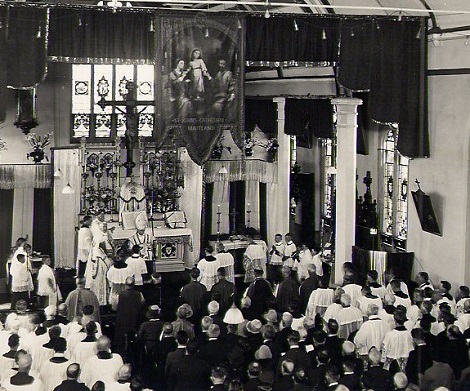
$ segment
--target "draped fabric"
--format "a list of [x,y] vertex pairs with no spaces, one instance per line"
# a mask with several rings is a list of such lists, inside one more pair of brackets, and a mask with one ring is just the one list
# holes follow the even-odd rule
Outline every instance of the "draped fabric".
[[277,104],[271,100],[273,99],[245,99],[245,131],[252,132],[255,130],[256,126],[265,133],[274,133],[277,129]]
[[153,14],[121,11],[117,12],[101,10],[72,9],[52,8],[50,14],[49,60],[54,61],[78,63],[154,63],[156,58],[155,45],[155,33],[158,29],[155,23]]
[[[229,181],[222,181],[214,182],[214,189],[212,199],[212,221],[211,225],[212,227],[211,232],[214,233],[228,234],[230,231],[230,222],[229,215],[230,211],[229,200]],[[220,224],[218,228],[217,222],[220,218]],[[220,215],[216,214],[220,211]]]
[[13,208],[14,192],[13,190],[8,190],[0,189],[0,197],[2,204],[0,211],[0,278],[5,278],[5,266],[7,259],[11,254],[12,234],[12,228],[13,216],[12,212]]
[[246,57],[248,65],[276,66],[285,65],[308,65],[312,66],[323,65],[330,65],[337,61],[339,36],[339,19],[331,19],[323,17],[296,18],[295,21],[298,27],[298,32],[294,27],[294,19],[290,16],[274,16],[267,19],[259,15],[247,18],[246,37]]
[[187,228],[191,228],[193,247],[185,245],[184,258],[185,267],[190,268],[194,266],[199,259],[201,238],[201,215],[202,195],[203,169],[191,160],[186,150],[183,150],[181,154],[181,166],[185,175],[185,186],[180,201],[181,208],[185,213],[187,220]]
[[11,88],[20,89],[30,89],[35,87],[45,79],[47,71],[46,52],[48,33],[48,10],[42,8],[22,7],[23,6],[7,8],[8,29],[4,28],[1,34],[7,34],[5,41],[1,42],[5,44],[1,49],[6,62],[7,82]]
[[341,30],[340,53],[337,75],[339,83],[349,89],[356,91],[370,90],[371,86],[372,57],[373,39],[375,30],[374,27],[374,21],[368,20],[355,20],[347,19],[341,21],[340,26]]
[[[266,183],[273,183],[277,182],[277,173],[278,169],[277,164],[270,163],[259,160],[236,160],[232,161],[209,161],[204,165],[205,175],[204,179],[205,183],[224,181],[228,180],[229,182],[238,181],[244,181],[251,180]],[[228,170],[228,174],[220,174],[219,172],[223,165]]]
[[333,107],[329,99],[286,99],[285,112],[285,133],[290,135],[301,136],[306,134],[311,134],[318,138],[333,138]]
[[10,165],[0,165],[0,189],[41,188],[47,188],[51,187],[51,164],[34,164],[30,165],[26,164],[16,165],[12,164]]
[[396,277],[405,281],[411,281],[411,273],[413,266],[414,256],[414,252],[404,253],[392,253],[381,251],[373,251],[365,250],[359,247],[355,246],[352,249],[352,261],[358,270],[360,280],[365,281],[367,277],[367,270],[376,270],[379,274],[379,283],[384,283],[384,272],[388,270],[393,269]]
[[28,234],[30,242],[34,240],[33,234],[34,194],[34,189],[30,187],[26,188],[16,188],[14,191],[13,210],[12,235],[14,241],[19,237],[26,237]]
[[[76,256],[75,249],[75,240],[70,239],[76,237],[76,233],[75,228],[78,227],[78,218],[80,202],[81,168],[79,164],[79,149],[56,149],[53,151],[54,169],[60,169],[63,175],[59,178],[54,179],[53,198],[54,222],[54,256],[56,268],[74,268]],[[62,189],[68,184],[76,191],[72,194],[62,194]]]
[[51,209],[52,205],[51,189],[34,189],[33,214],[33,249],[44,254],[51,254],[52,246],[52,211]]
[[201,165],[209,159],[213,148],[225,130],[229,130],[236,145],[242,146],[243,94],[242,65],[243,56],[241,34],[236,18],[228,17],[208,16],[203,19],[184,17],[164,16],[161,22],[164,26],[163,32],[163,58],[161,59],[162,83],[159,83],[162,106],[162,126],[157,129],[156,143],[159,148],[171,132],[182,139],[193,161]]
[[408,20],[399,22],[395,20],[380,19],[375,21],[344,21],[341,26],[341,48],[339,61],[338,80],[343,86],[354,91],[370,90],[370,115],[373,120],[383,124],[399,123],[398,150],[407,157],[422,157],[429,156],[429,140],[427,124],[426,37],[423,20]]
[[[246,216],[245,218],[246,226],[248,226],[248,216],[250,221],[249,223],[249,227],[254,228],[259,231],[260,229],[260,188],[259,186],[260,182],[258,181],[248,180],[250,181],[246,181],[246,193],[245,197],[246,201],[246,208],[245,212]],[[248,215],[248,210],[250,212]]]

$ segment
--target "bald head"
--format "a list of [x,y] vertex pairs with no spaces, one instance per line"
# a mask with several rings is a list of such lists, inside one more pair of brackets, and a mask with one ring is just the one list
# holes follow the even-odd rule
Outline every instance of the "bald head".
[[373,315],[377,315],[379,310],[379,307],[375,304],[372,303],[368,305],[367,310],[367,314],[369,317]]
[[341,297],[340,302],[341,300],[341,304],[343,307],[347,307],[351,306],[351,302],[352,300],[350,295],[346,294],[342,294]]
[[72,380],[77,380],[80,374],[80,365],[77,363],[71,363],[67,368],[66,373],[67,379]]
[[101,336],[96,342],[96,348],[98,352],[106,351],[110,351],[111,345],[111,343],[109,338],[105,336]]
[[125,281],[126,288],[128,288],[128,289],[133,287],[135,283],[135,281],[134,277],[127,277]]
[[32,363],[32,359],[31,355],[27,354],[25,354],[18,358],[18,371],[20,372],[24,372],[28,373],[31,368]]
[[131,364],[125,364],[121,366],[118,371],[118,380],[125,381],[129,379],[131,377],[132,373],[132,368]]

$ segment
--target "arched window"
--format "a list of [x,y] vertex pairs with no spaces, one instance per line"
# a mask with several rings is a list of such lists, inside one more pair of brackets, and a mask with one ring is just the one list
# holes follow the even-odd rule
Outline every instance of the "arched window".
[[398,125],[389,125],[388,133],[383,143],[382,153],[383,173],[382,201],[383,200],[381,215],[381,236],[383,248],[388,251],[399,250],[405,251],[406,247],[408,220],[408,173],[409,159],[401,155],[397,148]]

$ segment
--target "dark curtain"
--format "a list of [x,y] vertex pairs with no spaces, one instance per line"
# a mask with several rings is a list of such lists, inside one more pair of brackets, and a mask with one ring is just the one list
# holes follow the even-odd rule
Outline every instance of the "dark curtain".
[[410,157],[420,157],[429,156],[429,145],[427,127],[426,96],[426,70],[425,47],[425,33],[420,21],[399,22],[388,20],[383,20],[376,22],[380,28],[375,30],[376,39],[374,47],[372,80],[370,96],[371,102],[371,117],[378,122],[384,123],[399,122],[398,150],[404,155]]
[[33,249],[42,253],[43,254],[52,254],[52,221],[51,188],[45,189],[34,189],[33,221]]
[[31,8],[19,6],[21,7],[9,7],[6,12],[7,23],[2,24],[9,27],[3,29],[7,35],[4,46],[1,51],[6,63],[7,81],[8,85],[17,89],[29,89],[34,87],[38,84],[45,78],[47,69],[46,62],[47,22],[47,10],[42,8]]
[[[205,183],[204,186],[205,195],[204,198],[204,204],[203,208],[204,214],[202,217],[202,222],[203,226],[202,229],[203,235],[201,235],[201,240],[204,238],[209,238],[213,237],[213,233],[211,232],[212,210],[212,202],[214,190],[214,182],[210,183]],[[206,243],[201,242],[201,255],[203,256]]]
[[360,284],[364,283],[367,279],[367,273],[370,269],[370,251],[357,246],[353,246],[352,251],[352,264],[356,267],[359,276]]
[[340,24],[341,37],[340,44],[340,54],[337,74],[338,82],[343,86],[354,91],[360,91],[369,90],[371,86],[371,62],[372,50],[374,39],[374,22],[370,20],[342,20]]
[[260,208],[259,206],[260,218],[260,234],[262,238],[266,243],[268,242],[267,231],[267,188],[266,183],[259,182],[259,202]]
[[245,99],[245,130],[249,132],[253,132],[257,124],[260,130],[266,133],[277,133],[277,104],[270,99]]
[[318,138],[333,138],[333,107],[329,99],[286,99],[285,112],[285,133],[291,135],[301,136],[307,133]]
[[7,259],[11,253],[12,233],[13,212],[13,208],[14,190],[8,190],[0,189],[0,201],[1,199],[0,215],[0,278],[5,278],[5,266]]
[[413,251],[408,253],[387,253],[387,270],[393,269],[396,277],[405,281],[406,282],[411,282],[411,274],[413,267],[414,255]]
[[[332,19],[321,17],[317,18],[313,17],[305,18],[300,17],[295,19],[291,16],[274,16],[267,19],[258,15],[247,18],[246,39],[246,60],[256,62],[283,62],[287,61],[304,62],[332,63],[337,61],[339,36],[339,19]],[[294,27],[294,20],[298,27],[298,32]]]
[[[5,121],[6,115],[6,105],[8,93],[7,90],[7,83],[6,60],[7,56],[1,54],[0,59],[0,123]],[[0,47],[2,51],[6,49],[6,33],[8,29],[4,28],[0,30]],[[0,7],[0,20],[4,27],[6,24],[7,7]]]
[[410,157],[422,157],[429,156],[429,139],[427,126],[426,41],[424,19],[400,21],[385,19],[379,19],[374,21],[344,20],[341,25],[341,47],[338,70],[338,80],[341,85],[354,91],[370,90],[370,101],[368,109],[372,119],[380,123],[399,123],[398,149],[404,155]]
[[49,57],[53,60],[69,62],[98,62],[102,59],[119,61],[120,60],[146,60],[154,63],[156,54],[155,47],[155,32],[159,29],[155,25],[154,16],[150,13],[100,11],[92,10],[51,8],[50,15]]
[[[230,234],[241,233],[245,231],[246,223],[246,207],[245,203],[246,185],[245,181],[232,181],[229,185],[229,192]],[[235,227],[235,232],[233,232],[232,227]]]

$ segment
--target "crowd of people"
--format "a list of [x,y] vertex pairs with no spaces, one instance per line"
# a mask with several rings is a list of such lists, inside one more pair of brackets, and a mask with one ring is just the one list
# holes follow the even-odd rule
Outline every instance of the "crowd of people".
[[[110,295],[115,298],[106,304],[115,310],[115,318],[111,326],[102,322],[103,306],[94,290],[88,288],[86,278],[78,276],[76,289],[68,294],[64,301],[49,302],[42,313],[28,311],[27,301],[19,296],[15,303],[15,311],[8,315],[0,332],[0,385],[6,390],[68,391],[73,390],[205,390],[351,390],[391,391],[396,390],[470,390],[470,366],[467,341],[470,336],[470,288],[461,285],[453,297],[450,282],[442,281],[435,287],[425,272],[418,273],[414,281],[401,281],[391,269],[381,276],[374,270],[369,270],[363,282],[353,264],[347,261],[343,266],[343,283],[339,286],[331,286],[325,273],[321,255],[302,245],[298,251],[290,236],[277,235],[270,250],[251,240],[243,259],[245,275],[242,291],[234,283],[234,259],[219,242],[216,252],[210,245],[205,248],[205,256],[190,272],[190,281],[182,287],[177,298],[162,291],[162,275],[153,272],[146,284],[144,269],[126,276],[123,284]],[[119,263],[126,263],[119,249],[107,274],[120,273]],[[140,247],[134,245],[131,257],[140,258]],[[28,251],[26,244],[20,253]]]

